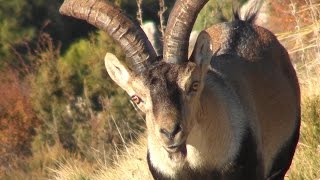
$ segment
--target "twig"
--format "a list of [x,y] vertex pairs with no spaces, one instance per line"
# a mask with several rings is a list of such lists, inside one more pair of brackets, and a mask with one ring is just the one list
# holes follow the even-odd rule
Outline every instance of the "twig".
[[111,114],[111,119],[112,119],[116,127],[122,141],[122,143],[123,143],[126,150],[128,154],[130,154],[128,149],[126,145],[126,143],[119,128],[117,124],[112,115]]
[[142,120],[146,121],[143,116],[140,112],[136,104],[131,101],[129,101],[139,116]]
[[[30,74],[31,68],[31,66],[29,66],[25,63],[25,59],[22,56],[16,49],[13,45],[9,44],[9,46],[14,55],[16,56],[19,61],[19,64],[22,65],[22,69],[21,69],[17,67],[15,67],[16,69],[19,73]],[[8,63],[9,64],[13,66],[13,67],[15,66],[11,63],[9,63],[9,61],[7,61]]]
[[165,24],[164,20],[165,22],[164,18],[165,20],[164,16],[164,12],[168,9],[165,7],[165,3],[164,0],[159,0],[159,3],[160,9],[158,13],[158,15],[160,19],[160,29],[162,36],[163,37],[164,37],[165,27],[165,25],[163,24]]
[[140,26],[142,26],[142,10],[141,6],[142,4],[142,0],[136,0],[138,8],[137,17],[138,22],[139,20]]

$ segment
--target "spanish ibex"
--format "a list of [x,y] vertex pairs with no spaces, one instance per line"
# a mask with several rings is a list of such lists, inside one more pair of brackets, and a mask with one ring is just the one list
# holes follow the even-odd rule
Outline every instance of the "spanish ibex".
[[242,18],[236,11],[232,22],[217,24],[201,32],[192,53],[188,59],[189,36],[197,15],[208,0],[177,0],[169,17],[163,44],[163,55],[158,56],[141,28],[132,21],[118,8],[102,0],[66,0],[59,11],[63,14],[85,20],[108,33],[124,50],[129,66],[124,66],[114,55],[107,53],[105,60],[105,65],[110,76],[119,86],[125,90],[136,104],[146,115],[146,121],[148,136],[148,150],[147,157],[149,168],[154,179],[233,179],[242,180],[283,179],[291,163],[299,137],[300,117],[300,93],[297,77],[286,50],[271,32],[253,24],[259,8],[253,8]]

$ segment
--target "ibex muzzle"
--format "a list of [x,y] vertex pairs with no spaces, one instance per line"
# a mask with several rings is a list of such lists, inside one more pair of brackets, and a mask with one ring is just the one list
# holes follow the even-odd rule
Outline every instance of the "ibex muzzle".
[[148,153],[147,158],[150,171],[155,179],[244,179],[248,180],[273,179],[283,179],[291,163],[299,137],[300,117],[300,92],[297,77],[287,52],[272,33],[265,29],[254,24],[258,9],[253,6],[242,20],[238,13],[234,12],[234,21],[227,23],[217,24],[201,32],[191,55],[188,59],[188,46],[190,33],[197,15],[208,0],[177,0],[169,17],[164,39],[163,56],[157,56],[153,48],[142,29],[128,18],[117,8],[102,0],[66,0],[60,9],[61,13],[85,20],[99,28],[104,30],[119,43],[126,54],[129,68],[123,65],[114,55],[107,53],[105,60],[106,68],[111,78],[128,93],[132,100],[146,115],[146,122],[148,134]]

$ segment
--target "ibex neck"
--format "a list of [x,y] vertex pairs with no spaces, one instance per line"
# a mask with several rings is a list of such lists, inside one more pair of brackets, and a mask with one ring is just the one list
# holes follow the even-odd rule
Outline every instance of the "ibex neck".
[[[197,123],[189,134],[189,138],[187,142],[189,145],[189,149],[194,149],[194,159],[192,158],[188,159],[191,166],[214,168],[222,168],[226,166],[228,162],[232,161],[236,156],[239,150],[240,144],[242,140],[242,135],[245,128],[245,116],[236,93],[229,86],[223,79],[215,79],[218,78],[209,76],[201,98],[201,105],[202,109],[198,115],[198,119]],[[196,156],[199,152],[199,157]]]

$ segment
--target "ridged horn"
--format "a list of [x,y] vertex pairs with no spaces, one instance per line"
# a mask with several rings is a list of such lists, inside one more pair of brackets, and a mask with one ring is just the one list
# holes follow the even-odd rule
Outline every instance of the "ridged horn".
[[165,33],[164,42],[164,48],[163,52],[164,60],[167,62],[180,64],[188,60],[189,37],[194,24],[198,14],[203,7],[209,0],[177,0],[169,16],[167,25],[167,29]]
[[155,61],[157,56],[155,51],[141,27],[137,25],[131,20],[118,8],[108,2],[104,0],[65,0],[60,9],[60,13],[64,15],[71,16],[80,19],[85,20],[89,23],[102,30],[106,31],[121,47],[124,51],[128,63],[130,68],[134,71],[138,73],[142,72],[148,68],[149,64]]

